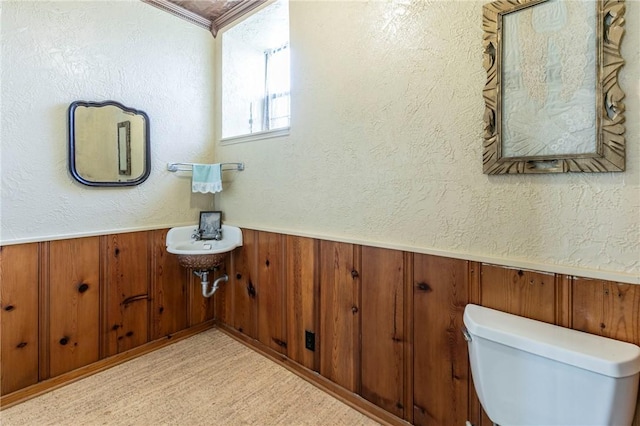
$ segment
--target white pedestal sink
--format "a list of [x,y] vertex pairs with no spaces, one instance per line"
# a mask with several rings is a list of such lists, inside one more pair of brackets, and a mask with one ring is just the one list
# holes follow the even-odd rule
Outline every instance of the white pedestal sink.
[[214,281],[213,286],[209,290],[209,273],[217,269],[224,261],[229,252],[243,244],[241,228],[222,224],[222,240],[207,240],[197,239],[198,231],[198,225],[171,228],[167,234],[166,247],[168,252],[176,255],[181,266],[193,269],[193,273],[201,278],[203,297],[210,297],[217,290],[219,283],[228,281],[228,276],[225,274]]

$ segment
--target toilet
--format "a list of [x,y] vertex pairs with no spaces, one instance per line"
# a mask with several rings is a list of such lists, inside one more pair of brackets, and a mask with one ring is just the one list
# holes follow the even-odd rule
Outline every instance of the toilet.
[[473,381],[482,407],[493,423],[502,426],[529,425],[533,426],[572,425],[578,426],[595,425],[601,426],[612,425],[629,426],[633,420],[637,395],[640,366],[640,348],[635,345],[529,319],[476,305],[470,304],[465,307],[463,332],[467,341]]

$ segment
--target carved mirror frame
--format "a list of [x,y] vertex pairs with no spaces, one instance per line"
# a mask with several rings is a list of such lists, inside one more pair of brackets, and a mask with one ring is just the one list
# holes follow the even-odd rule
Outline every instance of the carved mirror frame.
[[558,154],[531,156],[509,157],[503,156],[503,118],[502,103],[503,89],[502,85],[503,75],[503,17],[507,14],[544,3],[550,0],[498,0],[483,6],[483,65],[487,72],[487,79],[483,93],[485,102],[484,129],[483,173],[489,174],[553,173],[572,172],[608,172],[625,170],[624,105],[621,101],[625,95],[618,83],[618,73],[624,62],[620,52],[620,46],[624,31],[624,17],[625,7],[624,0],[597,0],[596,28],[596,80],[594,84],[596,103],[596,132],[595,152],[572,154]]

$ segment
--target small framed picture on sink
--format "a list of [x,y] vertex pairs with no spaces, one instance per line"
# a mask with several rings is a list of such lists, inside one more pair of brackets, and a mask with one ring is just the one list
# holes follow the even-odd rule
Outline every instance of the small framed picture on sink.
[[221,219],[222,211],[200,211],[199,231],[201,232],[201,239],[218,239],[221,234]]

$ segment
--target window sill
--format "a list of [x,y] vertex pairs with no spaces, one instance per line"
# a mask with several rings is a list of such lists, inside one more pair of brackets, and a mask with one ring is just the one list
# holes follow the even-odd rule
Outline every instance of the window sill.
[[290,127],[260,132],[232,137],[224,138],[220,140],[220,145],[228,145],[238,143],[248,142],[279,137],[286,136],[290,135]]

